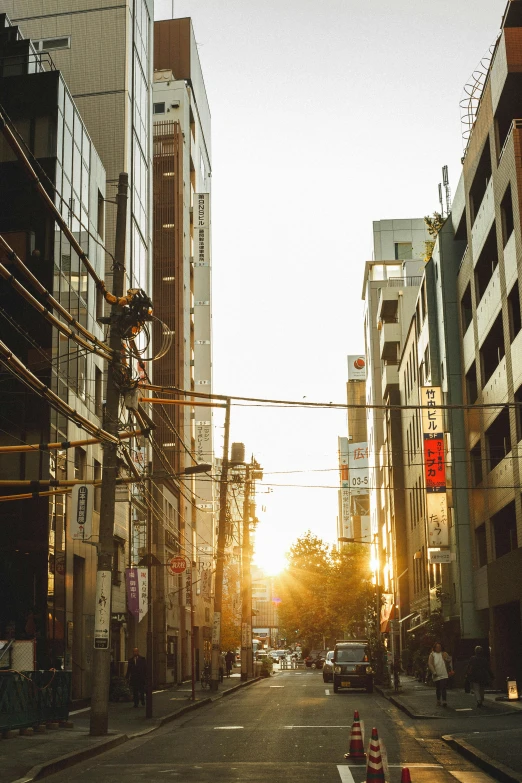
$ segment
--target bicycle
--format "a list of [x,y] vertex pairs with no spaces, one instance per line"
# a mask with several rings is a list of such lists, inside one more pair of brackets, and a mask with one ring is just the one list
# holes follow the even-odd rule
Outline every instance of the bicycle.
[[202,688],[210,687],[211,681],[211,668],[209,664],[206,663],[200,676],[200,682]]

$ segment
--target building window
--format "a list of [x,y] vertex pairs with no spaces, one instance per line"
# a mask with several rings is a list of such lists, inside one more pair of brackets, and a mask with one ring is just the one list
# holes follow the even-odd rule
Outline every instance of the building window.
[[470,458],[471,478],[472,486],[477,486],[483,481],[483,476],[481,450],[481,443],[480,440],[470,452]]
[[104,219],[105,215],[104,214],[105,210],[104,205],[104,199],[100,191],[98,189],[97,204],[97,232],[101,239],[104,240]]
[[483,382],[487,383],[503,358],[505,354],[502,314],[500,312],[482,345],[480,352]]
[[61,36],[63,37],[47,38],[36,40],[32,40],[33,45],[37,51],[52,51],[62,49],[71,49],[71,36]]
[[512,343],[522,326],[521,318],[520,301],[518,282],[517,280],[508,296],[508,314],[509,318],[510,340]]
[[470,325],[472,321],[472,305],[471,286],[469,282],[467,286],[461,301],[461,309],[462,329],[462,333],[465,334]]
[[75,447],[74,452],[74,478],[80,480],[85,480],[86,476],[86,452],[83,448],[79,447]]
[[394,242],[395,260],[407,260],[412,259],[412,242]]
[[475,361],[471,366],[466,376],[466,389],[467,401],[469,405],[475,403],[478,397],[478,389],[476,367]]
[[477,304],[481,300],[498,264],[498,252],[495,222],[492,227],[481,251],[475,267],[475,290]]
[[492,171],[489,136],[488,135],[480,158],[469,194],[471,213],[471,225],[475,224],[474,223],[491,177]]
[[486,431],[486,440],[489,465],[488,466],[490,471],[494,469],[511,451],[510,425],[509,418],[509,410],[506,406]]
[[494,533],[495,551],[495,556],[497,559],[509,553],[518,547],[516,525],[516,519],[515,502],[512,501],[491,518]]
[[503,246],[505,247],[514,229],[513,207],[512,202],[511,184],[509,184],[507,188],[501,203],[502,234],[503,238]]
[[164,114],[165,112],[165,102],[159,102],[157,103],[153,103],[153,114]]
[[477,562],[478,569],[486,565],[487,565],[487,550],[486,527],[485,523],[484,523],[475,529],[475,538]]

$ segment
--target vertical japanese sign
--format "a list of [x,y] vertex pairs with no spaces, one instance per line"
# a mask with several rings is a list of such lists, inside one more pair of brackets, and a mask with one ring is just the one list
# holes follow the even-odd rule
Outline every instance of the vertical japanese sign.
[[447,488],[444,432],[442,408],[442,396],[440,387],[421,387],[420,392],[424,453],[424,463],[426,494],[427,528],[428,548],[447,548],[449,544],[448,513],[447,506]]
[[127,600],[128,611],[136,618],[138,618],[140,613],[139,599],[138,570],[137,568],[129,568],[125,570]]
[[353,538],[353,527],[351,518],[350,499],[350,493],[349,470],[348,466],[349,460],[349,442],[347,437],[338,437],[339,463],[341,487],[339,494],[339,499],[341,526],[341,533],[342,537]]
[[94,493],[95,489],[94,485],[82,484],[78,484],[73,487],[71,495],[71,524],[70,529],[72,538],[76,540],[85,540],[92,538],[92,521]]
[[349,443],[349,474],[350,490],[352,494],[369,494],[369,451],[367,442]]
[[94,633],[94,649],[109,649],[110,624],[110,600],[112,580],[112,576],[111,571],[98,571],[96,583],[96,603]]
[[137,568],[138,582],[139,604],[139,618],[141,621],[148,611],[148,570],[143,568]]
[[186,569],[184,573],[185,587],[185,606],[192,606],[192,569],[189,565]]

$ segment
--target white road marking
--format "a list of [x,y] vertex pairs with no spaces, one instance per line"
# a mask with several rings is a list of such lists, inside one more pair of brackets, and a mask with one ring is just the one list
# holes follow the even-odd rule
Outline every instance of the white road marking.
[[472,708],[455,708],[455,711],[460,711],[458,712],[465,711],[472,711]]
[[325,695],[328,696],[330,695],[330,689],[325,689]]
[[213,728],[216,730],[231,730],[242,729],[245,727],[241,726],[217,726]]
[[354,779],[352,774],[348,765],[337,765],[337,767],[342,783],[354,783]]
[[69,712],[69,715],[73,715],[85,712],[90,710],[92,708],[88,707],[85,707],[87,708],[84,708]]
[[338,726],[328,725],[287,725],[283,727],[286,729],[306,729],[311,728],[309,729],[326,728],[331,729],[336,728],[340,728],[347,729],[352,727],[348,725],[342,725]]
[[272,685],[268,687],[272,688],[283,688],[286,686],[280,685]]
[[450,774],[456,778],[461,783],[491,783],[492,778],[485,773],[481,771],[454,771],[448,770]]

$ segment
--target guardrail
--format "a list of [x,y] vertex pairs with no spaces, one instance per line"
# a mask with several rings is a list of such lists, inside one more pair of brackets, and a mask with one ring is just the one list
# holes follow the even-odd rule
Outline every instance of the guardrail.
[[63,721],[68,719],[71,688],[71,672],[48,670],[42,671],[17,672],[9,671],[0,672],[0,731],[28,727],[54,720]]

